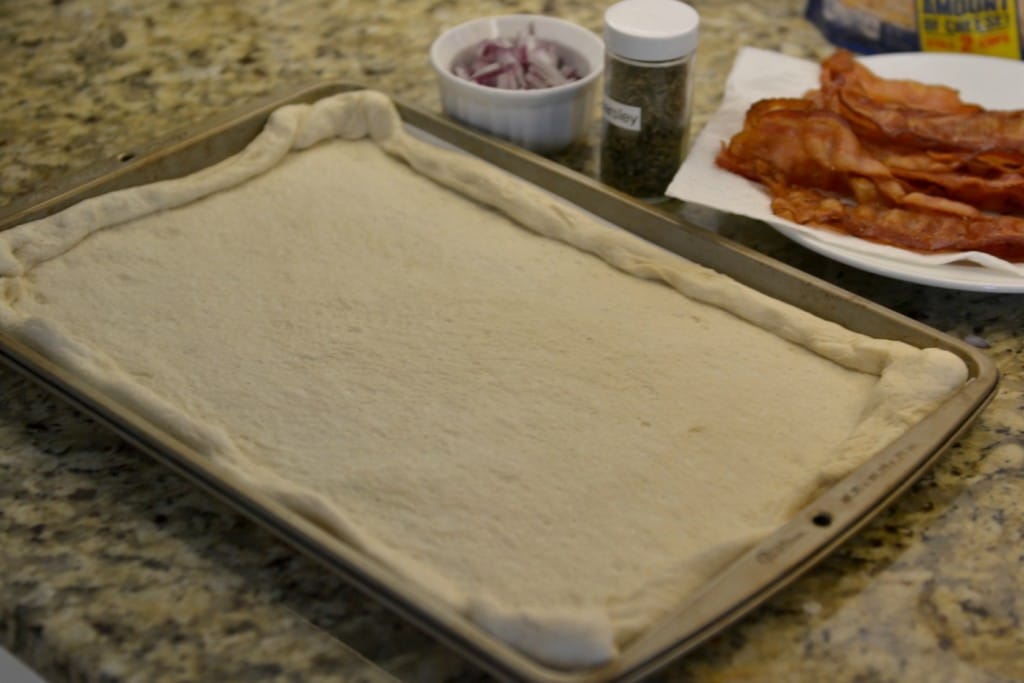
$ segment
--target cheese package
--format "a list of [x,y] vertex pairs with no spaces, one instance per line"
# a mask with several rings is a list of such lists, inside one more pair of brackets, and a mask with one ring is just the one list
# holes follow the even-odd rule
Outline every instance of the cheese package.
[[1015,59],[1024,58],[1024,46],[1021,41],[1023,0],[809,0],[805,16],[820,29],[830,42],[860,53],[923,51],[971,53]]
[[477,159],[430,144],[409,133],[387,97],[366,90],[276,110],[260,135],[238,155],[185,177],[100,195],[51,216],[0,233],[0,328],[230,474],[236,486],[264,494],[302,515],[406,582],[412,582],[490,635],[547,665],[572,669],[604,663],[809,500],[929,414],[966,381],[966,364],[950,352],[868,337],[790,306],[635,237]]

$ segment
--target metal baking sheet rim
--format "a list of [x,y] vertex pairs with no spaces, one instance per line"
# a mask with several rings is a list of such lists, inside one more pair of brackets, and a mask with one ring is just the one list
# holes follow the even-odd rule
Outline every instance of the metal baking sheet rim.
[[[916,346],[939,346],[959,355],[969,367],[969,382],[935,412],[807,506],[789,522],[736,561],[705,588],[646,633],[624,647],[618,659],[596,669],[565,671],[542,665],[488,635],[442,603],[323,531],[311,522],[263,495],[236,486],[225,472],[11,338],[0,333],[0,355],[6,363],[92,415],[126,439],[378,599],[496,675],[512,679],[558,683],[595,683],[635,680],[680,657],[743,616],[827,555],[912,484],[968,427],[993,397],[999,376],[992,362],[975,348],[719,236],[688,225],[676,216],[636,201],[549,160],[464,128],[448,119],[396,102],[406,124],[479,156],[649,240],[726,274],[767,294],[864,333],[903,340]],[[0,213],[0,230],[55,212],[79,200],[116,189],[189,173],[238,151],[258,133],[270,112],[285,104],[311,101],[362,86],[331,81],[275,94],[242,109],[217,116],[199,128],[185,128],[145,147],[124,153],[71,176],[56,189],[24,198]]]

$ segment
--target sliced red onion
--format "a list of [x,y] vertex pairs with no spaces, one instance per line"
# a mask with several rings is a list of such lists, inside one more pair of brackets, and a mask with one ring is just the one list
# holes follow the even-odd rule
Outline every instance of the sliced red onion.
[[553,42],[537,38],[532,23],[525,32],[521,32],[511,39],[507,38],[487,39],[476,45],[469,57],[456,63],[452,69],[453,74],[460,78],[485,86],[503,89],[541,89],[564,84],[579,79],[581,75],[558,55],[558,46]]

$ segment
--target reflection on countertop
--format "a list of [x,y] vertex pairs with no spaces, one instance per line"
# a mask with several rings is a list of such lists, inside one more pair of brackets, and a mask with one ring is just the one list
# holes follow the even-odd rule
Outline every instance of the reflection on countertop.
[[[444,647],[279,543],[207,495],[6,369],[0,370],[0,642],[53,681],[320,680],[476,680],[483,674]],[[1024,681],[1024,551],[1024,310],[1014,296],[955,292],[902,283],[850,269],[805,251],[755,223],[736,220],[722,229],[730,237],[955,336],[981,342],[1004,375],[999,393],[973,429],[913,488],[869,527],[767,605],[662,675],[672,681]],[[580,0],[406,1],[315,0],[228,2],[213,0],[29,0],[0,7],[0,206],[99,160],[107,159],[273,90],[313,81],[340,80],[373,86],[428,109],[438,108],[436,89],[425,55],[439,31],[473,16],[521,11],[553,13],[599,31],[604,5]],[[693,125],[698,129],[717,105],[737,47],[753,45],[814,59],[832,48],[801,17],[802,1],[692,2],[702,15]]]

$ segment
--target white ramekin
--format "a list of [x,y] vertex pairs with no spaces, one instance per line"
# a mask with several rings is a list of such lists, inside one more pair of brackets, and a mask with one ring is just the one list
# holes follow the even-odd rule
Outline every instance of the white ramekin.
[[[565,148],[583,136],[595,116],[604,58],[604,43],[598,35],[583,27],[565,20],[543,15],[502,15],[473,20],[447,30],[434,41],[430,51],[430,60],[438,76],[442,107],[445,113],[456,120],[539,153],[551,153]],[[515,36],[532,26],[537,38],[548,40],[569,49],[563,56],[583,75],[580,79],[563,85],[538,90],[506,90],[480,85],[455,76],[452,72],[453,61],[468,49],[486,39]]]

